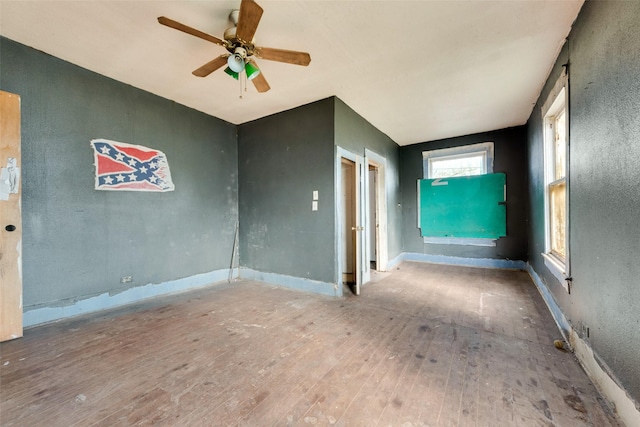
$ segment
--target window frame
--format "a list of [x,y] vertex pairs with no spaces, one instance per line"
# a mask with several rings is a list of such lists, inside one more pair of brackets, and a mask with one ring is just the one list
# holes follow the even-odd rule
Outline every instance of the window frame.
[[483,174],[488,174],[493,173],[494,155],[494,142],[486,142],[482,143],[479,143],[461,146],[439,149],[424,151],[422,152],[423,158],[423,179],[434,179],[431,175],[429,166],[433,160],[440,160],[444,158],[459,158],[470,157],[473,155],[482,154],[485,161],[484,169],[485,169]]
[[[433,160],[448,158],[460,158],[474,156],[478,154],[482,155],[484,159],[484,174],[490,174],[494,172],[494,142],[485,142],[446,148],[423,151],[423,179],[434,179],[431,175],[429,166]],[[482,238],[435,237],[424,236],[422,242],[432,244],[455,245],[473,246],[496,247],[496,239]],[[418,217],[418,228],[420,228],[419,219]],[[438,179],[447,179],[445,176]],[[417,201],[418,207],[420,202]]]
[[[570,138],[569,81],[566,66],[562,72],[542,107],[543,137],[544,197],[545,248],[542,254],[546,266],[549,270],[565,289],[570,293],[570,239],[569,188],[570,172],[569,168]],[[561,185],[565,186],[564,200],[565,206],[564,247],[565,253],[564,259],[553,250],[552,205],[552,188]],[[556,129],[557,117],[564,112],[565,145],[564,162],[564,176],[556,177],[557,158],[556,153]]]

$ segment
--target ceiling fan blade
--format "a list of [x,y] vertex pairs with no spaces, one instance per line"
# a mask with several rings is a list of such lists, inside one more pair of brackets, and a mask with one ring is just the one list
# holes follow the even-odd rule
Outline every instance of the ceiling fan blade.
[[311,61],[310,54],[305,52],[292,51],[288,50],[263,47],[256,47],[255,54],[262,59],[281,62],[298,65],[305,66],[309,65],[310,61]]
[[[271,89],[270,88],[270,87],[264,76],[264,75],[261,70],[261,72],[256,77],[251,80],[253,83],[258,92],[262,93],[266,92]],[[256,61],[250,60],[249,63],[250,63],[254,66],[259,69],[259,68],[255,62]]]
[[200,38],[222,46],[226,46],[226,42],[216,37],[193,28],[185,25],[169,18],[162,16],[158,18],[158,22],[163,25],[173,28],[186,33]]
[[200,67],[192,72],[193,75],[200,77],[205,77],[223,66],[227,64],[227,59],[229,55],[222,55],[218,57]]
[[263,13],[263,9],[253,0],[242,0],[240,7],[237,27],[236,32],[236,36],[244,42],[251,43],[256,31]]

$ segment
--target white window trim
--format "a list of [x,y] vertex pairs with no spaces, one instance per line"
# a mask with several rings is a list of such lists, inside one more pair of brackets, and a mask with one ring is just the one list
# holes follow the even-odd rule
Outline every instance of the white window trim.
[[548,253],[542,253],[545,265],[556,279],[558,280],[567,291],[569,291],[568,287],[567,278],[564,271],[565,265],[562,261],[552,254]]
[[544,199],[545,229],[545,252],[541,254],[544,260],[545,265],[552,274],[560,283],[566,291],[570,293],[570,268],[569,223],[570,219],[569,210],[569,178],[570,174],[569,165],[570,142],[569,133],[569,122],[566,128],[566,150],[565,158],[566,212],[567,216],[566,221],[565,240],[566,255],[564,261],[551,252],[550,206],[549,195],[549,185],[556,181],[551,179],[555,165],[548,161],[549,152],[554,141],[553,129],[549,125],[550,120],[561,108],[565,108],[567,120],[569,120],[569,94],[568,75],[565,67],[548,96],[541,109],[543,124],[544,154],[543,158],[544,164]]
[[423,177],[426,179],[431,179],[431,177],[428,166],[431,160],[443,157],[462,157],[469,154],[482,153],[485,157],[485,174],[493,173],[494,155],[494,142],[483,142],[485,143],[480,143],[462,146],[440,149],[431,150],[423,152]]
[[[431,150],[423,152],[423,177],[426,179],[431,179],[429,168],[430,161],[443,157],[462,157],[466,155],[479,153],[483,154],[485,162],[484,169],[485,174],[493,173],[494,161],[494,142],[485,142],[448,148]],[[476,246],[495,247],[496,243],[495,239],[485,238],[467,238],[445,237],[433,237],[425,236],[422,241],[427,244],[459,245],[466,246]],[[418,228],[420,227],[419,196],[419,186],[418,189]]]

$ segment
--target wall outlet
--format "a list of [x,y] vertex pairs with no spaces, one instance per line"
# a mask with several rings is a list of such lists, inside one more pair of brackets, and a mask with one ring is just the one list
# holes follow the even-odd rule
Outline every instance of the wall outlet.
[[590,329],[586,324],[582,324],[581,327],[581,334],[580,334],[583,339],[587,339],[590,338]]
[[120,281],[122,282],[120,283],[127,283],[132,282],[132,276],[123,276]]

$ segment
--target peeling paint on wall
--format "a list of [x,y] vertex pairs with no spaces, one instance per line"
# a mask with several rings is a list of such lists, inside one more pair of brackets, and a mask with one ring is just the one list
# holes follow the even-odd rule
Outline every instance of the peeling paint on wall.
[[9,200],[9,194],[18,194],[19,183],[20,179],[20,168],[18,167],[16,158],[9,157],[7,161],[7,166],[0,170],[0,200]]

